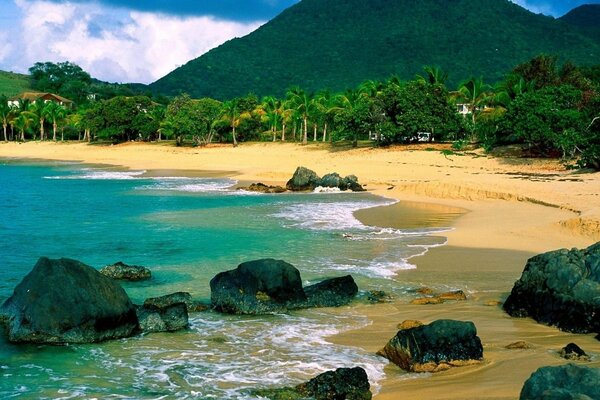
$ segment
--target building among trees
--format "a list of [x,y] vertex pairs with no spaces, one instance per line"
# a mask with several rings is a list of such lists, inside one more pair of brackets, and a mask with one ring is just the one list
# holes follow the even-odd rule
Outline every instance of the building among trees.
[[44,103],[52,102],[56,103],[66,108],[71,108],[73,104],[73,101],[58,95],[52,93],[34,92],[23,92],[17,96],[13,97],[8,100],[8,105],[18,107],[19,103],[25,102],[33,103],[41,99]]

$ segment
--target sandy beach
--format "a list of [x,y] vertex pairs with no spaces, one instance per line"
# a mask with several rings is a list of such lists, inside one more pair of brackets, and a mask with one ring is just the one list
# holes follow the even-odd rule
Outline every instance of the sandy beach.
[[[243,144],[236,148],[218,145],[201,148],[176,148],[169,144],[149,144],[131,143],[113,146],[90,145],[82,143],[0,143],[0,157],[6,159],[65,160],[93,164],[104,164],[162,175],[224,175],[245,182],[262,182],[268,184],[285,184],[298,165],[306,166],[321,175],[330,172],[356,175],[369,191],[377,195],[399,200],[396,205],[359,211],[356,215],[364,224],[402,228],[428,226],[449,226],[453,229],[438,235],[443,246],[430,249],[424,256],[410,259],[418,268],[401,272],[399,280],[440,290],[447,287],[465,290],[468,301],[418,306],[399,301],[371,306],[359,305],[352,311],[368,316],[372,323],[366,328],[341,334],[332,339],[337,343],[358,346],[375,353],[396,333],[396,325],[406,319],[416,319],[426,322],[446,318],[474,321],[484,346],[484,363],[411,379],[396,366],[389,365],[377,399],[415,398],[454,399],[516,399],[524,382],[538,367],[566,363],[556,353],[569,342],[575,342],[595,357],[588,365],[600,366],[600,343],[591,335],[572,335],[536,323],[528,319],[514,319],[505,314],[497,303],[503,301],[521,273],[527,259],[535,254],[560,248],[586,247],[600,240],[600,174],[566,169],[557,161],[492,157],[478,151],[448,155],[426,146],[339,150],[326,144],[263,143]],[[504,346],[522,339],[531,345],[531,349],[509,350]]]

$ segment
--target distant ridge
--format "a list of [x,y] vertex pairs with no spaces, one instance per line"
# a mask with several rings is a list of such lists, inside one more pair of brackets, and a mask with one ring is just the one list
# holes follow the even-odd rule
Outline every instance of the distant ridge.
[[260,96],[270,94],[280,96],[291,86],[299,85],[310,92],[326,88],[337,91],[352,87],[367,79],[385,79],[395,74],[404,79],[410,79],[426,65],[438,65],[450,74],[450,87],[472,75],[483,76],[486,81],[496,81],[515,66],[541,53],[555,54],[580,64],[598,64],[600,60],[600,45],[594,35],[563,21],[533,13],[507,0],[303,0],[244,38],[232,40],[175,70],[151,85],[152,90],[161,94],[174,95],[185,92],[195,97],[207,96],[219,99],[227,99],[252,92]]
[[563,16],[559,18],[561,20],[572,25],[584,28],[591,28],[595,29],[600,30],[600,4],[586,4],[575,8]]

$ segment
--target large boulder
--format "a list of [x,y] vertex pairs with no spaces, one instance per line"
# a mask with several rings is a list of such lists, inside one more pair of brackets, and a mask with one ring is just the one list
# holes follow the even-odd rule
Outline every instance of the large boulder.
[[354,299],[358,292],[358,288],[354,280],[351,275],[341,277],[328,279],[303,289],[307,297],[307,306],[312,307],[336,307],[348,304]]
[[321,180],[319,176],[313,171],[307,168],[303,167],[298,167],[294,173],[291,179],[287,182],[286,187],[288,190],[295,191],[302,191],[313,190],[320,185]]
[[521,277],[515,284],[510,295],[504,304],[505,312],[514,317],[532,317],[538,322],[550,325],[554,325],[563,330],[578,333],[600,333],[600,242],[583,250],[574,249],[570,250],[563,249],[538,255],[528,260]]
[[372,396],[367,374],[363,368],[359,367],[353,368],[339,368],[334,371],[328,371],[319,375],[307,382],[294,387],[275,389],[259,390],[254,392],[255,395],[268,398],[274,400],[303,400],[308,398],[319,400],[370,400]]
[[210,282],[211,292],[211,302],[214,309],[220,312],[236,314],[258,314],[278,312],[313,307],[334,307],[347,304],[353,300],[359,290],[351,275],[337,278],[327,279],[314,285],[303,288],[300,273],[294,266],[282,260],[263,259],[242,263],[236,269],[217,274]]
[[281,260],[264,259],[242,263],[236,269],[220,273],[210,281],[212,306],[218,311],[237,314],[255,314],[284,311],[288,308],[288,304],[306,301],[306,296],[303,289],[299,271],[293,265]]
[[0,308],[0,312],[7,324],[8,338],[11,342],[52,343],[50,344],[73,343],[88,343],[131,336],[139,326],[134,306],[121,286],[113,280],[100,274],[97,270],[78,261],[64,258],[60,259],[51,259],[41,257],[31,272],[17,285],[12,296]]
[[520,394],[520,400],[593,400],[600,399],[600,369],[569,364],[555,367],[543,367],[534,372],[531,376],[525,383]]
[[99,272],[104,275],[110,278],[118,280],[135,281],[146,280],[151,278],[151,271],[147,268],[142,266],[132,265],[128,265],[120,261],[117,263],[103,267]]
[[144,302],[144,306],[163,308],[170,306],[177,303],[185,303],[188,312],[195,312],[206,311],[208,308],[208,306],[200,302],[193,300],[191,294],[186,292],[175,292],[175,293],[153,298],[147,298]]
[[479,361],[483,358],[483,349],[474,324],[470,322],[466,322],[450,320],[438,320],[428,325],[417,326],[412,328],[400,330],[386,345],[378,354],[387,358],[405,370],[412,372],[435,372],[447,369],[453,366],[459,366]]
[[330,173],[323,176],[320,181],[320,185],[319,186],[331,188],[340,188],[340,184],[342,181],[342,179],[338,173]]
[[346,190],[350,190],[354,192],[359,192],[366,191],[360,183],[359,185],[358,178],[354,175],[349,175],[342,179],[339,186],[340,190],[344,191]]

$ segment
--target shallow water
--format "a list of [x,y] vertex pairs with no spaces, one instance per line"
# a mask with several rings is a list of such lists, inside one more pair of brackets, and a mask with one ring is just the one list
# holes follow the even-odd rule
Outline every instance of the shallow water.
[[[235,268],[240,262],[269,257],[286,260],[296,266],[307,284],[326,277],[353,274],[361,290],[384,290],[400,297],[415,287],[401,282],[396,272],[413,268],[409,259],[444,241],[427,235],[441,228],[399,230],[363,226],[353,215],[354,211],[391,202],[368,194],[315,193],[311,194],[258,195],[232,189],[235,181],[217,178],[146,177],[143,171],[122,171],[59,163],[48,165],[19,165],[7,163],[0,165],[0,201],[4,209],[0,216],[0,301],[4,301],[41,256],[75,258],[97,268],[118,261],[147,266],[154,272],[150,282],[123,284],[134,302],[176,291],[188,291],[197,299],[209,301],[209,280],[220,271]],[[358,348],[334,345],[327,340],[331,335],[370,324],[368,319],[348,307],[339,310],[320,309],[257,317],[226,316],[211,312],[191,315],[190,330],[169,334],[155,334],[99,344],[57,347],[11,345],[0,335],[0,397],[71,398],[251,398],[247,389],[297,384],[331,368],[360,365],[365,367],[376,392],[386,361]]]

